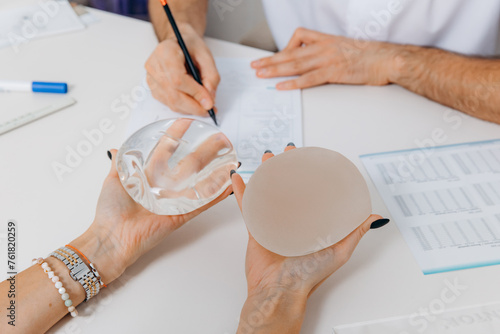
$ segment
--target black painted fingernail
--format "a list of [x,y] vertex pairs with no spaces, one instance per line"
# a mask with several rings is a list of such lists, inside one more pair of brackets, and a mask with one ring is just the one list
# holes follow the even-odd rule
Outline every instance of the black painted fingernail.
[[381,219],[374,221],[371,225],[370,229],[377,229],[382,227],[389,223],[391,221],[388,219],[385,218]]
[[264,153],[264,154],[271,153],[273,152],[270,150],[266,150]]
[[232,179],[233,174],[237,172],[235,170],[231,170],[230,172],[230,176]]
[[295,144],[293,142],[289,142],[287,145],[287,147],[290,146],[294,146],[295,148]]
[[230,195],[234,195],[234,191],[230,193]]
[[238,162],[238,166],[237,169],[239,169],[241,167],[242,163],[240,162]]
[[110,160],[112,160],[112,155],[110,151],[107,151],[107,154]]

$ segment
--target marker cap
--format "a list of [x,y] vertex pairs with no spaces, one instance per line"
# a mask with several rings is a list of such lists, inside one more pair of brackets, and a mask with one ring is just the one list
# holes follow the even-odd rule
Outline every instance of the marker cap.
[[66,83],[46,82],[32,82],[32,91],[34,92],[49,93],[58,93],[63,94],[67,93],[68,89],[67,85]]

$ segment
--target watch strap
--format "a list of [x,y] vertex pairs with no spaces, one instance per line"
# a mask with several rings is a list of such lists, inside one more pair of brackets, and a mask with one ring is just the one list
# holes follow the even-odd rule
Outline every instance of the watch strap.
[[64,263],[70,272],[70,276],[73,280],[77,281],[81,284],[84,289],[86,293],[86,297],[85,301],[87,301],[99,293],[100,289],[100,283],[94,272],[80,257],[77,253],[67,247],[61,247],[48,255],[58,259]]

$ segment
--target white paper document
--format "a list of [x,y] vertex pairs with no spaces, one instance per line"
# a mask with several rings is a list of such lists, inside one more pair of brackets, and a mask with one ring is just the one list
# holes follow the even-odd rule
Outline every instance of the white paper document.
[[22,45],[27,43],[31,40],[43,37],[84,29],[85,25],[81,21],[67,0],[41,0],[35,5],[26,6],[0,11],[0,48],[10,46],[17,50]]
[[494,303],[450,310],[432,313],[416,313],[409,316],[392,318],[354,324],[337,326],[333,329],[335,334],[418,334],[422,333],[429,334],[491,334],[500,333],[500,303],[496,302]]
[[[217,92],[216,103],[218,110],[217,119],[221,130],[231,141],[237,152],[238,158],[242,165],[238,171],[246,181],[261,163],[261,158],[265,150],[269,149],[275,152],[282,152],[289,142],[293,142],[298,146],[302,146],[302,117],[301,94],[300,90],[286,91],[276,91],[275,84],[287,78],[269,79],[260,79],[256,77],[255,71],[250,68],[250,59],[242,58],[217,58],[216,63],[221,79]],[[148,124],[161,119],[184,117],[194,118],[212,124],[214,122],[208,117],[200,117],[188,116],[173,112],[167,107],[153,98],[149,91],[147,97],[132,111],[127,136]]]
[[424,274],[428,274],[491,265],[500,264],[500,140],[487,141],[419,149],[363,155],[361,159],[422,270]]

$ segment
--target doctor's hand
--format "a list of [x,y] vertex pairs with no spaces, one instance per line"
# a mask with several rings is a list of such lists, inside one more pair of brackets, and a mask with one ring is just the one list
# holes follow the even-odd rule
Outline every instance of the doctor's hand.
[[298,78],[278,83],[276,89],[287,90],[311,87],[329,83],[379,85],[385,85],[392,82],[391,77],[397,71],[398,65],[397,53],[399,45],[382,42],[359,40],[338,36],[330,35],[298,27],[285,49],[270,57],[263,58],[252,62],[251,66],[255,69],[258,77],[265,78],[288,76],[299,76]]
[[[349,235],[336,244],[315,253],[297,257],[283,257],[264,248],[249,234],[246,258],[246,274],[248,286],[248,296],[241,314],[239,327],[237,333],[299,333],[304,316],[307,299],[325,280],[347,262],[360,240],[370,228],[372,223],[383,217],[372,215]],[[241,210],[245,185],[242,179],[237,173],[233,173],[232,178],[234,193]],[[262,159],[264,161],[275,156],[271,153],[265,153]],[[285,151],[296,148],[293,146],[288,146]]]
[[190,114],[200,116],[208,116],[207,111],[214,107],[216,92],[220,79],[212,54],[200,35],[189,24],[180,24],[179,28],[191,56],[200,73],[203,86],[197,83],[187,70],[184,55],[174,35],[160,42],[145,64],[147,72],[147,82],[152,92],[153,97],[167,106],[174,111],[185,114]]

